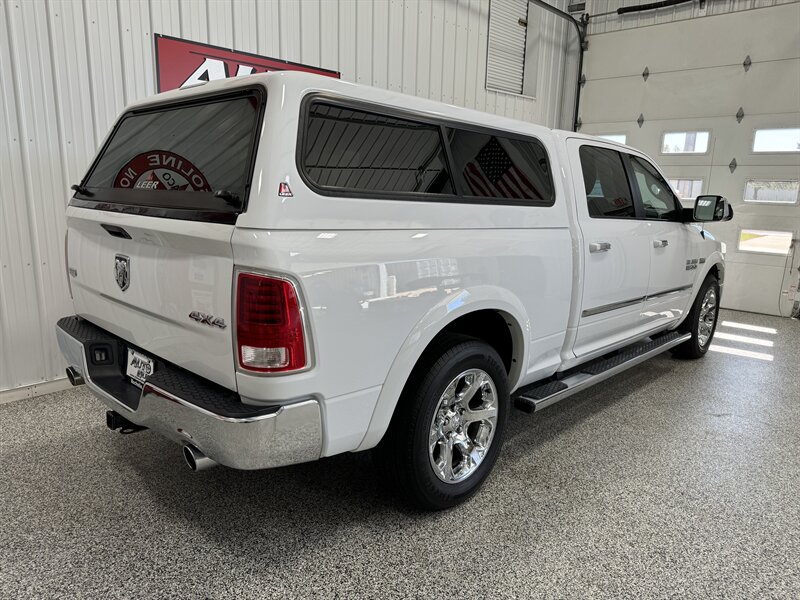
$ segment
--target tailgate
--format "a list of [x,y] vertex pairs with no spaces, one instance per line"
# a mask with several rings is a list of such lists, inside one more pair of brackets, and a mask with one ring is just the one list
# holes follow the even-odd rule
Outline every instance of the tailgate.
[[246,209],[265,101],[265,90],[255,85],[202,95],[172,96],[170,100],[128,110],[120,118],[75,194],[67,211],[67,261],[76,314],[136,346],[143,356],[130,355],[138,380],[150,365],[146,354],[152,354],[235,391],[236,387],[231,317],[233,269],[231,238],[238,215]]
[[[68,211],[68,252],[71,283],[76,314],[151,353],[230,389],[236,389],[231,319],[233,268],[231,240],[233,226],[112,213],[71,207]],[[213,318],[196,320],[202,315]]]

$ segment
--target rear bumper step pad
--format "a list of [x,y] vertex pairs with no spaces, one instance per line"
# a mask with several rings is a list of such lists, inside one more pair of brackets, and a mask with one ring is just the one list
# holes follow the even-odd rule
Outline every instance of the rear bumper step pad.
[[[148,383],[172,395],[178,396],[203,409],[224,417],[240,418],[253,417],[277,411],[281,406],[259,407],[242,403],[238,394],[172,364],[166,362],[146,351],[126,342],[97,326],[76,316],[61,318],[56,325],[84,346],[88,375],[96,385],[115,397],[130,409],[136,411],[142,390],[131,384],[125,373],[125,361],[127,357],[127,348],[131,348],[154,359],[156,364],[154,373],[147,378]],[[103,348],[110,351],[109,359],[102,364],[95,364],[93,350]]]

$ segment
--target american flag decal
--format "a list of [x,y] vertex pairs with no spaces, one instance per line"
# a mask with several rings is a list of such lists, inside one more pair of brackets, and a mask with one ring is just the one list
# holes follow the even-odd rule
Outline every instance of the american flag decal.
[[474,160],[466,164],[463,175],[473,195],[484,197],[500,197],[516,199],[543,199],[541,194],[519,168],[515,165],[505,149],[496,137],[492,136],[478,153]]

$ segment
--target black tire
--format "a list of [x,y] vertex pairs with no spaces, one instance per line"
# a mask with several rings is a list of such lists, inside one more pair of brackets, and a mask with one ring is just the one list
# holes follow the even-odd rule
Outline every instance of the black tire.
[[[446,335],[423,357],[411,376],[401,396],[388,431],[373,453],[380,474],[388,474],[397,492],[411,506],[424,510],[442,510],[461,503],[473,495],[481,486],[493,468],[501,449],[510,403],[506,369],[498,353],[483,341],[459,335]],[[428,446],[434,415],[439,414],[440,400],[445,390],[456,377],[472,369],[481,370],[490,377],[496,391],[497,416],[491,440],[481,462],[462,481],[445,483],[435,472]]]
[[[718,319],[720,291],[718,280],[713,274],[709,274],[699,289],[697,296],[687,317],[679,329],[692,335],[690,339],[672,349],[672,353],[676,358],[691,359],[697,359],[703,357],[711,344],[716,328]],[[707,340],[703,344],[700,334],[700,320],[704,302],[709,291],[713,289],[715,301],[713,309],[713,323]]]

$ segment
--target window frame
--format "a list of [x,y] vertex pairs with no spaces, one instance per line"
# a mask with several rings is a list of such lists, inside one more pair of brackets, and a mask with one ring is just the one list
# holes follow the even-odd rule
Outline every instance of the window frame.
[[[221,210],[201,209],[191,207],[165,206],[159,202],[153,202],[153,194],[161,194],[160,198],[164,198],[164,194],[172,194],[176,200],[186,199],[185,192],[177,192],[170,190],[149,191],[145,190],[128,190],[121,188],[88,188],[101,191],[88,194],[75,192],[69,204],[76,207],[173,219],[210,222],[224,224],[235,224],[238,216],[247,211],[255,166],[259,152],[259,140],[267,104],[267,89],[260,85],[252,85],[232,90],[225,90],[194,96],[188,99],[177,99],[165,102],[151,104],[125,111],[117,120],[80,181],[81,187],[89,180],[122,124],[127,118],[153,112],[162,112],[200,105],[226,101],[255,95],[259,103],[255,126],[251,134],[251,147],[249,164],[246,171],[246,182],[242,195],[240,207]],[[130,198],[131,202],[118,202],[124,198]],[[192,192],[200,194],[213,194],[213,192]]]
[[[659,140],[659,156],[703,156],[708,155],[711,153],[713,137],[713,130],[709,128],[710,129],[684,130],[662,130]],[[703,152],[664,152],[664,139],[667,134],[673,134],[676,133],[708,133],[708,142],[706,150]]]
[[[682,223],[682,213],[684,209],[683,205],[679,198],[673,191],[668,179],[663,175],[653,161],[641,155],[628,152],[623,152],[625,166],[629,171],[629,182],[633,191],[634,198],[634,202],[638,204],[637,218],[640,220],[664,223],[667,222]],[[671,193],[674,203],[676,218],[669,219],[653,218],[647,218],[645,208],[632,163],[630,159],[632,156],[649,164],[660,177],[667,190]]]
[[[759,205],[782,206],[797,206],[800,202],[800,179],[791,177],[785,178],[767,178],[749,177],[745,179],[742,190],[742,201],[747,204]],[[746,197],[747,184],[751,182],[793,182],[798,184],[798,192],[793,202],[759,201],[761,200],[748,200]]]
[[[295,166],[302,181],[309,189],[321,196],[360,199],[433,202],[463,204],[525,206],[540,208],[550,208],[554,206],[558,197],[551,156],[544,142],[538,137],[495,128],[485,127],[454,119],[440,118],[427,113],[326,92],[312,92],[305,95],[300,104],[295,156]],[[437,127],[444,152],[444,162],[451,180],[454,194],[392,191],[375,191],[319,185],[312,181],[306,172],[303,161],[305,155],[307,139],[306,135],[310,109],[314,103],[319,103],[432,125]],[[549,204],[526,199],[475,197],[465,194],[459,177],[454,174],[452,167],[454,163],[450,146],[446,133],[447,128],[460,129],[522,141],[538,143],[544,151],[548,162],[548,171],[554,196]]]
[[[588,194],[583,194],[586,201],[585,205],[589,218],[601,220],[621,220],[632,221],[641,220],[644,215],[643,205],[634,191],[635,181],[632,177],[632,170],[627,160],[627,153],[622,151],[621,149],[599,145],[595,140],[585,140],[585,143],[581,143],[578,148],[578,160],[581,161],[580,153],[580,149],[586,146],[614,152],[618,154],[620,158],[626,178],[634,209],[634,216],[593,216],[588,210]],[[606,140],[601,141],[611,144],[616,143]]]

